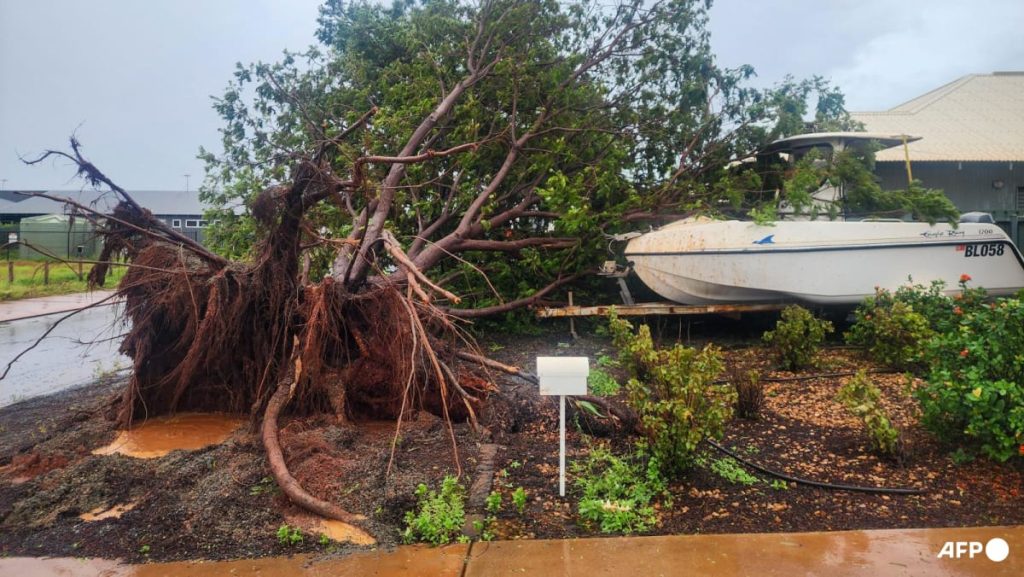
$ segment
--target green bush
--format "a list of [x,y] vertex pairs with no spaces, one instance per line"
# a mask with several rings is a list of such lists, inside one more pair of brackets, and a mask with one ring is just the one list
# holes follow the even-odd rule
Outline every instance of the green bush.
[[890,292],[884,289],[876,289],[875,297],[868,297],[855,311],[855,322],[845,336],[847,342],[864,348],[870,358],[878,362],[900,370],[919,370],[922,366],[927,343],[935,334],[927,318],[915,310],[912,305],[904,299],[898,299]]
[[465,523],[464,502],[464,490],[455,477],[447,476],[442,481],[440,493],[431,490],[424,484],[419,484],[416,490],[417,504],[416,511],[407,511],[404,518],[406,527],[402,535],[404,543],[425,542],[434,545],[442,545],[456,541],[463,542],[467,540],[462,530]]
[[921,404],[923,424],[943,440],[956,442],[966,438],[970,445],[995,460],[1004,461],[1019,453],[1024,440],[1024,302],[1016,299],[1002,299],[987,305],[970,307],[962,314],[957,329],[938,334],[927,348],[927,358],[930,368],[927,384],[915,393]]
[[643,450],[624,457],[615,456],[604,446],[596,445],[591,447],[585,461],[572,463],[572,471],[576,477],[574,484],[581,494],[578,506],[578,513],[582,523],[595,525],[604,533],[629,533],[646,531],[655,524],[657,517],[652,501],[667,490],[656,459],[647,456]]
[[719,351],[711,345],[700,351],[679,344],[667,349],[655,348],[649,327],[643,324],[634,334],[631,323],[617,317],[612,311],[609,326],[622,363],[630,375],[627,385],[627,403],[639,415],[641,426],[648,439],[651,453],[667,475],[679,473],[691,465],[697,445],[706,437],[721,437],[724,423],[731,417],[736,397],[733,387],[727,384],[715,384],[715,380],[723,368]]
[[587,381],[588,383],[588,392],[593,395],[598,396],[613,396],[617,394],[621,387],[617,380],[605,371],[599,368],[594,368],[588,375]]
[[764,342],[768,343],[780,365],[786,370],[797,370],[811,365],[815,355],[827,335],[834,331],[832,323],[826,320],[819,320],[808,310],[796,305],[785,307],[781,314],[781,319],[777,322],[775,330],[764,332],[763,337]]
[[900,454],[899,432],[892,423],[881,404],[881,394],[878,388],[867,376],[866,372],[861,370],[840,389],[836,399],[842,403],[856,416],[863,421],[871,449],[886,456],[896,456]]
[[280,544],[287,546],[294,546],[303,543],[303,535],[300,529],[284,524],[278,528],[276,535]]
[[523,487],[519,486],[514,490],[511,497],[514,506],[517,512],[520,516],[524,514],[526,505],[527,494]]

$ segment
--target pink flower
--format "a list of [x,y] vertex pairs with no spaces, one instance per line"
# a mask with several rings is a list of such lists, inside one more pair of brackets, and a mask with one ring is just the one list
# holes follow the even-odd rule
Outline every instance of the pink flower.
[[972,278],[969,274],[963,273],[965,274],[961,274],[959,282],[964,283],[965,283],[972,280]]

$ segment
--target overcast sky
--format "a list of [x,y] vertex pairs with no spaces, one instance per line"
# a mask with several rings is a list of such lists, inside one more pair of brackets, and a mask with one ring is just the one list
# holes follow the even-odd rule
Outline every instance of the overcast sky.
[[[202,178],[202,164],[194,158],[200,145],[218,151],[220,119],[210,107],[210,96],[221,93],[238,61],[276,60],[284,49],[301,50],[313,42],[318,0],[0,0],[0,182],[5,189],[71,189],[79,186],[66,162],[24,167],[16,157],[63,145],[74,130],[86,147],[86,154],[115,181],[128,189],[153,190],[185,189],[187,173],[193,190]],[[829,78],[846,93],[849,110],[884,110],[967,74],[1024,68],[1024,42],[1020,37],[1024,0],[717,0],[711,14],[712,43],[722,66],[752,65],[758,70],[757,84],[769,86],[789,73],[799,78],[817,74]]]

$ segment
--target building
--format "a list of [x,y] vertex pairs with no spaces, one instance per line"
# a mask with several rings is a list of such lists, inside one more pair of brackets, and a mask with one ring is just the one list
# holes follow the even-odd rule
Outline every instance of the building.
[[[41,192],[50,196],[70,199],[103,212],[110,212],[119,200],[114,193],[88,190],[73,191],[0,191],[0,233],[6,241],[17,240],[22,220],[47,215],[69,215],[67,230],[51,231],[52,235],[71,236],[77,232],[81,219],[75,219],[74,207],[31,194]],[[207,224],[203,217],[204,211],[209,207],[200,201],[198,191],[128,191],[136,201],[170,226],[195,240],[202,242],[204,229]],[[58,256],[64,257],[75,256],[74,250],[80,243],[66,240],[63,244],[72,247],[66,255],[63,250]],[[56,245],[62,245],[55,240]]]
[[[31,195],[40,192],[56,197],[68,198],[84,205],[96,208],[104,212],[111,210],[118,200],[113,192],[100,192],[88,190],[79,191],[0,191],[0,223],[6,225],[17,224],[22,218],[50,214],[67,214],[71,208],[51,200]],[[142,206],[174,228],[187,234],[193,238],[199,238],[206,225],[203,215],[208,206],[200,201],[198,191],[129,191],[132,197]]]
[[[922,138],[907,145],[913,177],[928,187],[942,189],[961,212],[988,211],[1020,247],[1024,241],[1024,98],[1024,72],[996,72],[991,74],[977,74],[966,76],[884,112],[852,112],[853,117],[864,124],[868,132],[912,135]],[[876,173],[884,189],[904,188],[908,182],[904,147],[897,147],[877,153]]]

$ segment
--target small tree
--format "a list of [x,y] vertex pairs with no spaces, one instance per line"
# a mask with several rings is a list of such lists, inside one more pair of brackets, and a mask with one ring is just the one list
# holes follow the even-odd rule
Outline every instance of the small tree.
[[771,348],[779,364],[787,370],[797,370],[810,365],[826,336],[834,331],[831,321],[817,319],[811,312],[797,305],[785,307],[781,314],[781,319],[777,322],[775,330],[765,332],[762,338]]
[[935,335],[928,319],[914,309],[914,305],[898,294],[896,296],[884,289],[876,289],[876,295],[869,297],[854,311],[855,321],[845,336],[847,342],[864,348],[870,358],[878,362],[897,369],[920,370],[924,363],[924,356],[927,344]]
[[864,424],[871,449],[883,455],[890,456],[900,456],[900,432],[895,428],[881,403],[881,393],[877,386],[868,378],[866,372],[861,370],[841,388],[837,396],[837,400],[844,404],[851,413],[861,419]]
[[731,385],[714,383],[723,368],[718,349],[710,345],[699,351],[677,343],[669,349],[655,347],[648,325],[642,325],[635,333],[630,323],[617,317],[613,312],[610,318],[610,328],[621,359],[630,376],[627,387],[629,405],[636,411],[649,442],[651,453],[667,474],[678,474],[691,466],[698,445],[706,437],[721,437],[724,424],[732,415],[736,394]]

